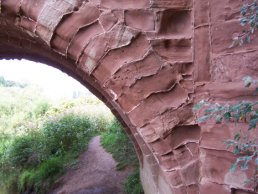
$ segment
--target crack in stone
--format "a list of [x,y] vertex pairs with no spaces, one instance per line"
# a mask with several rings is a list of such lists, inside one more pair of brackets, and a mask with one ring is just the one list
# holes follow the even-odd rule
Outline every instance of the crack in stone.
[[[85,25],[78,27],[78,29],[76,33],[71,38],[66,49],[65,54],[67,57],[68,55],[68,51],[71,45],[76,37],[76,36],[79,32],[85,28],[87,28],[94,24],[98,23],[98,19],[95,20]],[[80,54],[78,58],[77,57],[76,62],[77,64],[80,58],[83,53],[84,49],[85,49],[92,39],[93,39],[98,35],[96,35],[92,37],[91,38],[83,48],[81,51],[78,51]],[[97,34],[100,35],[102,34]]]

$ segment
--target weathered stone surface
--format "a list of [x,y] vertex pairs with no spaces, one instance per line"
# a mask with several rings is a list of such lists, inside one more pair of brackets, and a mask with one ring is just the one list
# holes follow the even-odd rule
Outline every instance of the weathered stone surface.
[[188,194],[193,194],[200,193],[199,190],[199,185],[193,184],[195,185],[190,185],[186,187],[186,190]]
[[226,0],[220,3],[217,2],[219,1],[213,0],[209,0],[210,8],[211,19],[210,17],[212,23],[220,23],[234,19],[239,18],[240,7],[243,1],[239,0],[234,1],[230,0]]
[[174,171],[167,172],[166,171],[165,176],[167,176],[168,180],[170,180],[172,187],[176,187],[184,185],[183,184],[183,182],[180,174],[178,170],[172,170]]
[[175,149],[179,148],[189,143],[198,143],[200,139],[201,135],[201,131],[199,127],[196,125],[192,125],[194,126],[182,126],[176,127],[172,130],[171,134],[167,137],[166,138],[167,142],[169,142],[170,146]]
[[173,152],[180,166],[181,167],[186,166],[193,161],[198,160],[199,148],[197,143],[188,143],[188,144],[180,146],[181,147],[176,148]]
[[[242,0],[90,0],[86,1],[78,0],[39,0],[35,1],[25,0],[1,0],[0,5],[0,58],[25,58],[46,63],[62,70],[80,81],[109,106],[114,113],[126,127],[125,129],[132,139],[138,155],[141,166],[141,177],[144,189],[146,194],[253,194],[253,188],[243,184],[243,180],[250,176],[255,166],[251,165],[249,171],[236,171],[236,174],[229,174],[229,168],[236,158],[231,151],[226,149],[223,141],[233,137],[238,128],[232,123],[217,124],[213,121],[208,121],[198,125],[195,121],[201,112],[192,112],[193,105],[202,99],[223,103],[232,103],[242,100],[258,100],[253,93],[255,86],[244,88],[241,80],[244,75],[250,75],[257,79],[258,39],[253,39],[252,43],[241,47],[229,48],[233,37],[242,32],[242,28],[239,24],[239,10]],[[243,123],[238,126],[243,128],[247,126]]]
[[205,181],[207,180],[203,180],[201,183],[200,189],[199,193],[201,194],[214,193],[227,194],[231,193],[231,192],[230,188],[224,185],[221,185],[216,183],[210,182]]
[[[228,154],[224,151],[219,150],[201,149],[201,158],[202,172],[202,176],[205,181],[221,184],[229,185],[234,188],[235,187],[244,189],[245,188],[252,189],[247,187],[249,186],[243,184],[243,180],[246,180],[248,176],[248,172],[246,171],[237,170],[235,171],[233,176],[229,171],[230,168],[232,164],[235,160],[235,158],[232,154]],[[223,164],[224,165],[219,165],[219,164]],[[251,165],[250,168],[252,168]]]
[[[54,48],[55,48],[63,53],[67,53],[68,47],[71,43],[75,36],[80,36],[80,34],[84,32],[84,40],[82,41],[85,45],[82,46],[85,47],[86,43],[93,37],[101,33],[102,32],[99,25],[96,21],[99,18],[100,12],[94,5],[88,3],[84,3],[78,10],[78,11],[72,13],[69,17],[63,18],[62,22],[59,25],[55,32],[55,36],[53,40],[53,44]],[[80,53],[82,49],[78,49],[76,53]]]
[[14,15],[18,14],[18,13],[20,9],[20,0],[15,0],[11,1],[1,1],[1,6],[3,10],[4,10],[6,14],[16,14]]
[[258,53],[257,51],[253,51],[251,52],[245,53],[241,55],[237,54],[228,55],[219,57],[214,59],[210,70],[211,77],[213,81],[222,82],[230,82],[235,81],[242,80],[243,77],[247,75],[251,76],[254,78],[256,78],[258,74],[257,73],[258,69],[257,62]]
[[148,8],[149,6],[149,1],[147,0],[140,0],[142,1],[136,0],[101,0],[101,1],[100,5],[106,8],[113,9],[137,9]]
[[191,39],[157,39],[159,40],[155,40],[151,41],[153,47],[156,52],[165,60],[172,63],[176,61],[192,62],[192,56]]
[[194,22],[194,26],[197,27],[205,25],[208,25],[210,21],[208,20],[210,20],[209,16],[210,12],[209,1],[197,0],[195,0],[194,3],[194,15],[195,13]]
[[[105,57],[99,62],[100,64],[93,73],[94,76],[98,79],[101,84],[105,84],[116,72],[124,66],[127,66],[130,62],[139,60],[143,58],[145,54],[149,49],[149,47],[148,42],[144,36],[140,36],[133,38],[131,34],[126,45],[121,49],[114,49],[108,52]],[[101,41],[99,46],[102,46],[103,42],[102,43]],[[90,49],[89,52],[91,52]]]
[[211,54],[210,49],[211,43],[209,35],[210,34],[210,30],[209,26],[203,26],[205,27],[200,27],[196,29],[195,30],[195,41],[194,48],[195,46],[194,53],[194,57],[195,61],[198,65],[199,66],[195,68],[195,72],[194,77],[195,77],[195,81],[209,81],[212,73],[210,72],[211,60]]
[[[191,109],[193,108],[189,105],[186,106],[180,107],[179,109],[175,110],[170,110],[170,109],[163,113],[158,116],[152,120],[150,122],[147,126],[150,128],[152,128],[159,137],[168,139],[169,138],[165,138],[173,132],[174,134],[175,130],[174,130],[180,123],[189,124],[193,123],[194,120],[193,115]],[[160,123],[163,123],[163,125],[160,125]]]
[[229,48],[232,43],[234,35],[235,36],[241,34],[243,28],[239,25],[239,21],[237,20],[230,20],[226,22],[217,23],[211,26],[211,37],[212,37],[211,41],[212,51],[214,55],[223,55],[231,53],[243,51],[244,52],[248,50],[254,50],[258,42],[258,40],[254,39],[251,44],[246,45],[243,47],[239,47]]
[[[149,122],[150,122],[150,120],[164,112],[169,108],[174,109],[182,105],[187,101],[188,97],[187,93],[181,86],[177,85],[175,87],[168,92],[163,92],[151,95],[144,101],[134,108],[128,115],[132,123],[136,125],[141,127],[142,126]],[[147,112],[144,112],[145,106],[150,107]],[[140,113],[143,117],[137,117]]]
[[118,21],[118,18],[110,11],[108,12],[106,12],[102,13],[100,17],[99,18],[100,23],[105,31],[109,31]]
[[[100,34],[103,33],[103,30],[98,22],[94,22],[96,23],[91,24],[80,29],[78,31],[73,37],[73,38],[67,47],[66,50],[67,55],[69,56],[76,61],[78,61],[78,60],[81,55],[81,53],[87,44],[91,41],[91,39]],[[82,51],[81,52],[77,52],[80,51]]]
[[200,168],[200,164],[199,160],[193,160],[193,161],[182,167],[182,169],[180,170],[182,178],[183,181],[185,185],[189,186],[194,185],[199,183],[199,178],[200,174],[199,170]]
[[[110,88],[118,97],[122,94],[123,88],[128,87],[128,88],[135,84],[137,80],[139,80],[145,77],[150,77],[160,70],[163,64],[163,63],[157,55],[153,52],[149,52],[141,59],[134,61],[123,66],[117,71],[114,74],[111,79],[107,82],[106,87]],[[144,45],[145,43],[147,49],[148,45],[146,40],[143,39],[141,44]],[[122,76],[126,74],[126,77]]]
[[159,22],[157,27],[161,36],[166,37],[176,36],[183,37],[187,37],[191,36],[192,26],[191,16],[191,12],[187,10],[181,10],[169,9],[158,13],[158,17],[160,18],[160,22]]
[[72,12],[75,8],[79,6],[81,2],[76,0],[57,0],[55,1],[45,1],[39,15],[37,19],[38,23],[38,25],[36,31],[39,35],[46,43],[50,44],[53,35],[55,30],[60,22],[64,16]]
[[26,30],[28,32],[33,31],[36,27],[36,22],[35,22],[32,20],[30,20],[26,17],[21,17],[20,23],[19,26]]
[[187,9],[185,8],[190,8],[192,4],[192,0],[179,0],[181,1],[173,0],[151,0],[151,7],[164,8],[174,8],[181,9],[179,8],[183,9],[181,8]]
[[125,12],[125,22],[127,26],[145,31],[152,31],[155,29],[154,12],[150,11],[140,10],[129,10]]
[[[26,16],[28,18],[32,19],[33,21],[37,21],[37,19],[40,13],[40,11],[45,2],[45,0],[39,0],[35,1],[27,0],[23,0],[21,3],[20,7],[22,14],[23,12],[25,17]],[[16,2],[14,1],[8,1],[11,2]],[[8,2],[7,0],[6,2]]]
[[[157,74],[150,76],[146,77],[142,77],[141,79],[136,80],[136,82],[131,85],[130,85],[128,89],[124,88],[124,91],[118,99],[118,101],[126,112],[129,112],[134,108],[135,104],[138,104],[143,100],[154,94],[167,91],[174,87],[181,77],[179,76],[178,75],[178,71],[176,67],[168,65],[169,66],[163,66],[158,72],[154,72]],[[168,79],[161,79],[162,77],[166,77]],[[124,101],[125,105],[122,103]]]
[[[169,172],[171,171],[171,175],[167,175],[169,176],[173,176],[173,177],[178,175],[178,173],[176,169],[180,167],[179,166],[177,159],[176,161],[176,158],[173,153],[170,153],[165,155],[159,156],[160,165],[161,164],[163,169]],[[176,183],[171,183],[174,184],[178,184]],[[175,182],[177,182],[176,180]]]

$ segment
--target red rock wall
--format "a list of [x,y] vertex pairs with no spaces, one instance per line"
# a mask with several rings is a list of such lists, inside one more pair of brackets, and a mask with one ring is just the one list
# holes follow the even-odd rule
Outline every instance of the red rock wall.
[[227,172],[234,159],[232,153],[226,150],[222,141],[234,135],[234,126],[226,125],[217,125],[210,123],[200,126],[195,123],[196,116],[192,112],[192,105],[202,99],[206,99],[224,102],[238,100],[252,94],[252,90],[245,90],[242,86],[241,80],[244,75],[256,76],[257,39],[247,46],[230,49],[232,34],[242,31],[237,19],[242,1],[238,0],[88,0],[1,0],[0,27],[0,58],[26,58],[47,63],[58,68],[71,75],[80,81],[107,104],[126,126],[128,133],[134,142],[141,164],[141,177],[146,194],[246,194],[249,189],[241,184],[247,175],[243,172],[239,171],[236,177]]

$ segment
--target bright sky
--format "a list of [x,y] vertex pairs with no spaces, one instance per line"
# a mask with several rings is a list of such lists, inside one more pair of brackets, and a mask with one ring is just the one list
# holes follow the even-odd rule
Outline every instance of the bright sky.
[[44,64],[34,62],[26,60],[0,60],[0,75],[4,76],[4,78],[8,80],[19,81],[27,81],[39,85],[44,91],[47,96],[53,99],[57,99],[67,97],[72,97],[73,91],[79,91],[89,93],[89,91],[77,81],[71,77],[57,69]]

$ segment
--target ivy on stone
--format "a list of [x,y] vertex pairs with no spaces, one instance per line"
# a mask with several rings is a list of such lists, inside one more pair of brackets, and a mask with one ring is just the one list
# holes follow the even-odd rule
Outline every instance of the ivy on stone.
[[[241,122],[247,124],[247,129],[241,129],[235,134],[233,139],[229,139],[225,140],[225,144],[227,149],[232,149],[233,153],[237,156],[236,161],[234,162],[229,170],[232,174],[236,169],[247,170],[249,169],[249,165],[252,161],[255,166],[255,170],[254,175],[245,181],[246,184],[251,184],[256,192],[258,181],[258,138],[253,136],[252,130],[256,129],[258,121],[258,102],[247,101],[243,101],[236,104],[227,104],[211,103],[203,100],[194,106],[193,111],[203,110],[203,115],[197,119],[197,122],[200,123],[207,121],[209,119],[215,119],[217,124],[224,122],[232,122],[237,124]],[[244,86],[249,87],[253,84],[258,84],[258,81],[249,76],[243,77]]]
[[248,28],[244,29],[242,33],[235,37],[233,37],[233,41],[230,47],[230,48],[234,47],[238,45],[242,46],[243,44],[247,44],[251,42],[251,35],[255,33],[258,28],[258,1],[256,0],[243,0],[243,5],[240,10],[240,14],[241,16],[239,22],[240,20],[240,25],[241,25]]

